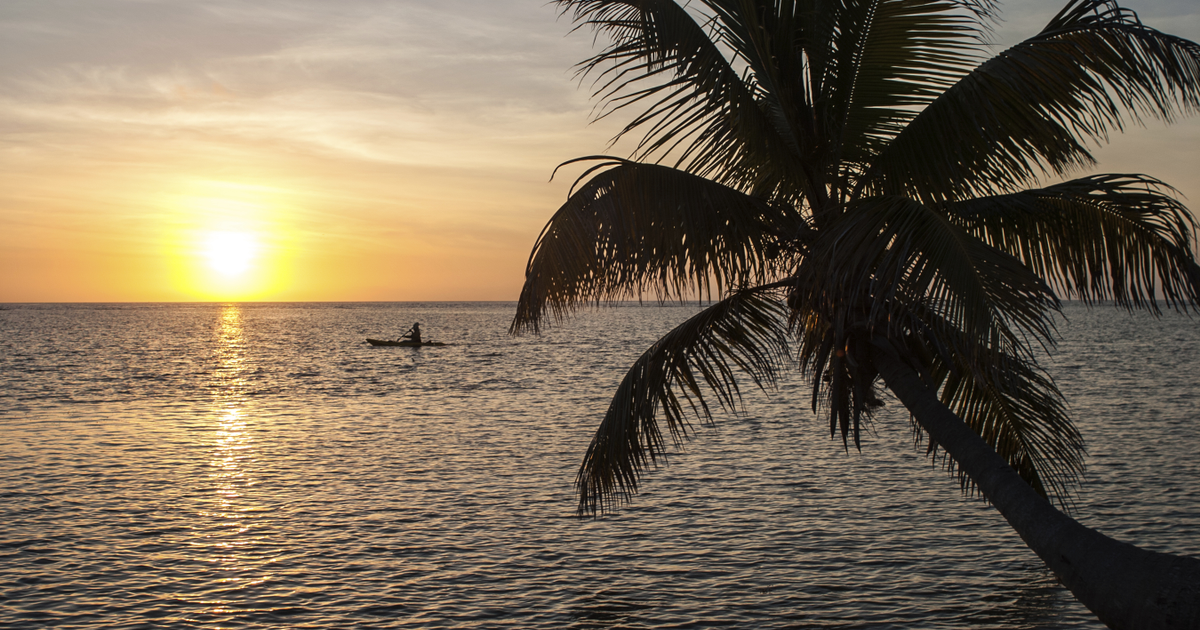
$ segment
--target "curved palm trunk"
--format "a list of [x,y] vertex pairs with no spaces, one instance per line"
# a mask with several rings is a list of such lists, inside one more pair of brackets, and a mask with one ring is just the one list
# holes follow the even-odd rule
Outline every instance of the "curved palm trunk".
[[1029,546],[1069,590],[1107,626],[1116,629],[1200,628],[1200,560],[1149,551],[1115,540],[1086,527],[1059,511],[1035,491],[982,439],[940,401],[935,391],[924,384],[914,371],[898,359],[878,351],[875,363],[885,383],[935,442],[950,455]]

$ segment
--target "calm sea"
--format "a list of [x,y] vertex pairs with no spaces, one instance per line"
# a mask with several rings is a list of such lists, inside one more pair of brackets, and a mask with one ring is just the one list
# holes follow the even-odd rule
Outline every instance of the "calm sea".
[[[508,337],[512,303],[3,305],[0,309],[0,626],[79,628],[1099,628],[992,509],[960,493],[958,484],[913,448],[907,417],[895,402],[886,407],[860,452],[845,450],[805,408],[804,386],[797,378],[769,396],[751,393],[744,417],[721,416],[643,482],[645,492],[620,513],[598,520],[576,519],[572,480],[581,457],[623,371],[650,342],[695,310],[689,307],[621,307],[591,311],[541,337]],[[1090,469],[1077,503],[1079,520],[1121,539],[1158,550],[1200,556],[1200,325],[1176,314],[1161,318],[1068,306],[1060,350],[1049,362],[1088,441]],[[454,345],[416,349],[367,346],[364,337],[394,337],[419,320],[427,337]]]

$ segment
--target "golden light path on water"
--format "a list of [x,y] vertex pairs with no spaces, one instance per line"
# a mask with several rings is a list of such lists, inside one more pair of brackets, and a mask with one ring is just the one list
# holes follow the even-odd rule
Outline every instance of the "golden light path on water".
[[249,428],[252,421],[245,409],[247,382],[246,342],[241,307],[235,303],[223,306],[216,328],[213,423],[209,436],[211,447],[208,465],[213,497],[208,501],[210,507],[199,512],[200,526],[207,530],[197,545],[198,559],[214,567],[213,584],[202,593],[203,614],[221,617],[247,611],[240,595],[245,588],[267,582],[271,578],[264,570],[265,563],[260,550],[264,535],[256,526],[255,519],[264,509],[247,490],[256,484],[254,465],[257,459],[255,439]]

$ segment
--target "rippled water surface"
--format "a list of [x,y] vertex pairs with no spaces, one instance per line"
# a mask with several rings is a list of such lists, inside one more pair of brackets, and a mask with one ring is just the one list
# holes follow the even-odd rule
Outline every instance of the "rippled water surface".
[[[799,380],[767,396],[751,394],[743,417],[722,416],[644,481],[644,493],[620,513],[595,521],[574,518],[573,475],[612,391],[639,352],[693,309],[631,306],[590,312],[540,337],[507,337],[512,304],[6,305],[0,312],[0,627],[428,628],[1100,628],[1055,581],[994,510],[961,494],[958,485],[913,448],[907,417],[894,402],[887,407],[860,452],[846,452],[808,412]],[[1089,474],[1077,503],[1081,522],[1148,548],[1200,556],[1200,388],[1200,322],[1171,314],[1161,319],[1069,306],[1060,351],[1047,363],[1069,399],[1089,446]],[[416,319],[431,338],[454,344],[439,348],[374,348],[363,338],[395,336]]]

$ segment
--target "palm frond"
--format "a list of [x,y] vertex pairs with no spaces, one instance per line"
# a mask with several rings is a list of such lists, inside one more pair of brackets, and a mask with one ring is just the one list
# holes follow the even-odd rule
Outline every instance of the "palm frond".
[[737,292],[693,316],[656,342],[635,362],[619,386],[582,462],[576,481],[580,496],[579,513],[593,515],[636,493],[641,474],[664,454],[667,441],[658,421],[665,420],[671,440],[677,445],[687,436],[689,411],[704,420],[711,420],[711,410],[704,390],[710,390],[723,408],[736,410],[740,396],[738,374],[746,375],[760,388],[772,386],[786,361],[788,338],[785,307],[779,302],[778,286],[766,286]]
[[977,41],[984,27],[973,14],[961,12],[958,3],[935,0],[889,0],[869,3],[846,3],[837,34],[837,64],[826,81],[828,100],[833,109],[827,128],[840,137],[840,160],[845,168],[866,165],[894,137],[901,132],[918,110],[926,106],[982,61]]
[[[811,62],[804,54],[805,43],[812,40],[811,33],[826,7],[810,7],[813,12],[803,16],[797,15],[797,3],[786,1],[752,5],[735,0],[700,0],[711,16],[709,28],[714,39],[730,52],[732,64],[741,67],[742,81],[750,91],[758,109],[784,142],[793,160],[806,161],[813,153],[816,134],[812,124],[812,87],[802,78],[809,74]],[[767,170],[768,164],[747,164],[750,154],[739,156],[739,168],[748,172]]]
[[910,195],[928,203],[1017,191],[1034,183],[1043,173],[1063,174],[1075,168],[1095,164],[1084,142],[1105,140],[1111,130],[1122,130],[1126,120],[1141,121],[1145,115],[1170,120],[1180,112],[1195,112],[1200,105],[1200,47],[1193,42],[1165,34],[1141,24],[1136,15],[1108,0],[1074,0],[1040,33],[980,65],[920,112],[877,158],[858,186],[863,192]]
[[560,320],[579,305],[634,298],[649,290],[664,298],[683,298],[692,290],[711,295],[714,282],[719,293],[724,288],[758,283],[770,275],[774,264],[768,253],[777,239],[791,238],[805,223],[792,208],[772,205],[740,192],[672,168],[608,158],[594,158],[599,161],[583,176],[591,178],[577,188],[546,226],[531,253],[512,331],[538,330],[548,313]]
[[1076,297],[1087,302],[1110,299],[1129,308],[1146,308],[1157,312],[1157,297],[1163,298],[1168,306],[1187,308],[1200,304],[1200,272],[1191,247],[1197,224],[1186,208],[1172,196],[1174,190],[1157,179],[1137,174],[1106,174],[1086,177],[1043,188],[949,204],[947,209],[952,220],[991,245],[1021,258],[1033,271],[1062,289],[1068,297]]
[[924,312],[937,316],[919,326],[948,326],[949,341],[963,334],[975,341],[969,346],[953,349],[961,354],[999,334],[1005,351],[1026,355],[1030,347],[1022,335],[1029,334],[1047,344],[1053,339],[1052,315],[1059,305],[1049,286],[1015,257],[980,241],[934,208],[903,197],[882,197],[854,203],[839,222],[823,232],[809,255],[811,279],[806,287],[808,304],[828,313],[844,312],[855,320],[868,322],[873,334],[890,330],[898,334],[915,324],[909,319]]
[[875,336],[902,339],[917,333],[935,357],[954,357],[955,365],[992,364],[997,353],[1033,363],[1036,343],[1044,347],[1053,344],[1052,314],[1058,304],[1048,286],[1015,258],[978,240],[933,209],[904,198],[882,198],[855,204],[820,235],[794,277],[789,303],[799,338],[797,354],[802,369],[812,381],[814,411],[827,410],[832,434],[840,429],[844,443],[851,435],[857,447],[862,424],[875,400],[873,386],[877,374],[870,359]]
[[814,413],[827,418],[831,437],[840,436],[847,450],[852,440],[855,447],[861,449],[861,432],[871,419],[875,408],[882,405],[876,390],[877,373],[870,357],[869,336],[864,322],[855,320],[849,303],[831,313],[809,308],[796,285],[802,280],[798,277],[790,279],[792,283],[789,299],[790,312],[789,323],[798,338],[796,354],[802,373],[808,376],[812,385],[811,407]]
[[[1055,337],[1053,317],[1060,306],[1050,287],[1017,258],[988,244],[951,222],[940,210],[904,198],[866,201],[849,211],[832,244],[849,264],[830,265],[827,286],[856,287],[848,294],[862,296],[856,312],[847,308],[851,316],[867,323],[855,343],[875,347],[880,336],[902,345],[907,356],[919,357],[932,382],[942,386],[942,399],[1013,466],[1034,489],[1067,507],[1083,466],[1083,443],[1052,380],[1037,365],[1038,348],[1053,348]],[[810,259],[826,260],[823,247],[817,246]]]
[[676,166],[738,188],[769,190],[804,179],[803,173],[794,168],[797,153],[793,136],[780,126],[781,119],[768,116],[759,106],[752,77],[742,76],[718,45],[722,38],[705,31],[716,26],[710,21],[704,25],[686,8],[671,0],[556,0],[564,15],[569,12],[579,27],[588,26],[613,42],[602,51],[579,65],[580,76],[596,76],[595,96],[603,102],[600,118],[633,107],[642,109],[618,134],[617,139],[638,129],[644,132],[633,157],[644,162],[673,154]]
[[[1062,396],[1050,377],[1033,362],[1002,353],[995,353],[992,362],[984,374],[958,366],[948,371],[941,395],[942,401],[990,445],[1043,497],[1056,500],[1064,509],[1070,510],[1071,499],[1085,469],[1084,460],[1086,453],[1082,436],[1071,420]],[[969,483],[969,478],[961,477],[963,483]]]
[[[1086,451],[1083,438],[1071,419],[1063,397],[1052,379],[1035,361],[1003,352],[994,347],[980,347],[977,356],[987,357],[983,362],[964,361],[959,355],[931,353],[927,334],[918,333],[887,339],[877,335],[871,342],[880,350],[918,360],[930,385],[940,388],[940,400],[965,422],[1008,462],[1033,489],[1069,511],[1084,470]],[[945,459],[946,468],[957,473],[965,491],[973,488],[973,483],[951,459]],[[927,453],[937,459],[939,445],[931,441],[927,445]],[[913,424],[918,439],[922,436],[918,424]]]

